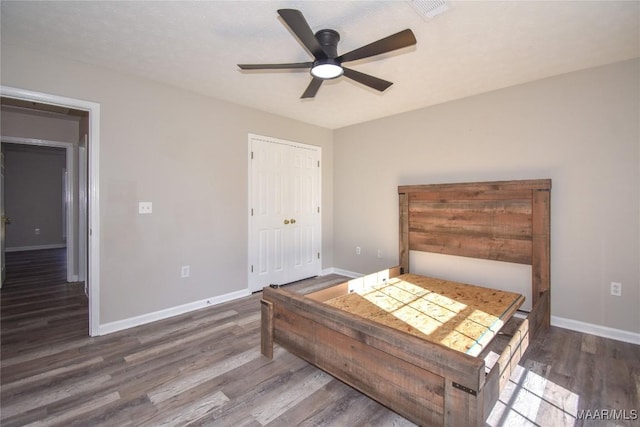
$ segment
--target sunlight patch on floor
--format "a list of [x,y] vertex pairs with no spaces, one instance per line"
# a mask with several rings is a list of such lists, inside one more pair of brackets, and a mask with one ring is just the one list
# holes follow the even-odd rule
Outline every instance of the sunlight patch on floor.
[[498,401],[487,419],[486,424],[492,427],[507,426],[574,426],[578,411],[579,396],[572,392],[554,383],[545,377],[549,366],[533,361],[528,361],[524,367],[518,366],[502,392]]

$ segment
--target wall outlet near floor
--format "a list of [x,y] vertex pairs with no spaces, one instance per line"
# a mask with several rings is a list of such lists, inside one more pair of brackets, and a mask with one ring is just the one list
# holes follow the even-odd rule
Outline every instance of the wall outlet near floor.
[[355,251],[356,254],[359,255],[361,254],[361,248],[360,246],[356,246]]
[[38,228],[35,228],[34,233],[36,235],[40,235],[40,231],[42,231]]
[[152,212],[152,202],[139,202],[139,214],[151,214]]
[[618,282],[611,282],[610,290],[610,294],[614,296],[621,296],[622,284]]
[[186,278],[190,276],[190,266],[188,265],[186,265],[181,267],[181,278]]

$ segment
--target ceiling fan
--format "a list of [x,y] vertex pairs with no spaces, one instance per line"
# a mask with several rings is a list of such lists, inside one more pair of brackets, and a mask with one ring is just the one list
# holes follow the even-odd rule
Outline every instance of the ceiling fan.
[[315,36],[300,10],[290,9],[279,9],[278,13],[285,23],[314,57],[314,61],[297,63],[269,64],[238,64],[239,69],[246,70],[309,69],[312,76],[312,80],[300,98],[314,98],[324,80],[334,79],[343,75],[355,81],[382,92],[394,83],[344,67],[342,63],[370,57],[416,44],[415,36],[411,30],[407,29],[364,46],[339,56],[337,52],[337,46],[340,36],[337,31],[330,29],[324,29],[317,31]]

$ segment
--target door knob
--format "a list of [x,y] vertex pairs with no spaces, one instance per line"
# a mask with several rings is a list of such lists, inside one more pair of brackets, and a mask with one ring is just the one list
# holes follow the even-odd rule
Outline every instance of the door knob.
[[295,224],[296,222],[296,220],[292,218],[291,221],[290,219],[291,224]]
[[285,219],[284,222],[285,225],[289,224],[291,222],[287,219]]

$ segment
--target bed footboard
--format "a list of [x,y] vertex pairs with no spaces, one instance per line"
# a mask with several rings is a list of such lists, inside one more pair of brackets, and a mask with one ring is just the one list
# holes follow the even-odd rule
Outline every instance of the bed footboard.
[[412,421],[421,425],[481,426],[484,420],[484,407],[482,387],[485,381],[485,366],[482,360],[406,334],[399,334],[391,328],[374,323],[283,289],[265,288],[263,292],[262,349],[264,356],[271,357],[273,344],[276,343]]
[[263,292],[262,307],[261,350],[263,355],[272,359],[274,343],[279,345],[419,425],[481,426],[491,411],[499,396],[528,347],[531,337],[544,330],[549,310],[549,296],[547,291],[541,295],[528,318],[510,326],[506,332],[508,343],[499,346],[499,356],[487,374],[484,358],[470,356],[437,344],[422,340],[408,334],[402,334],[387,326],[370,321],[282,288],[277,289],[266,287]]

